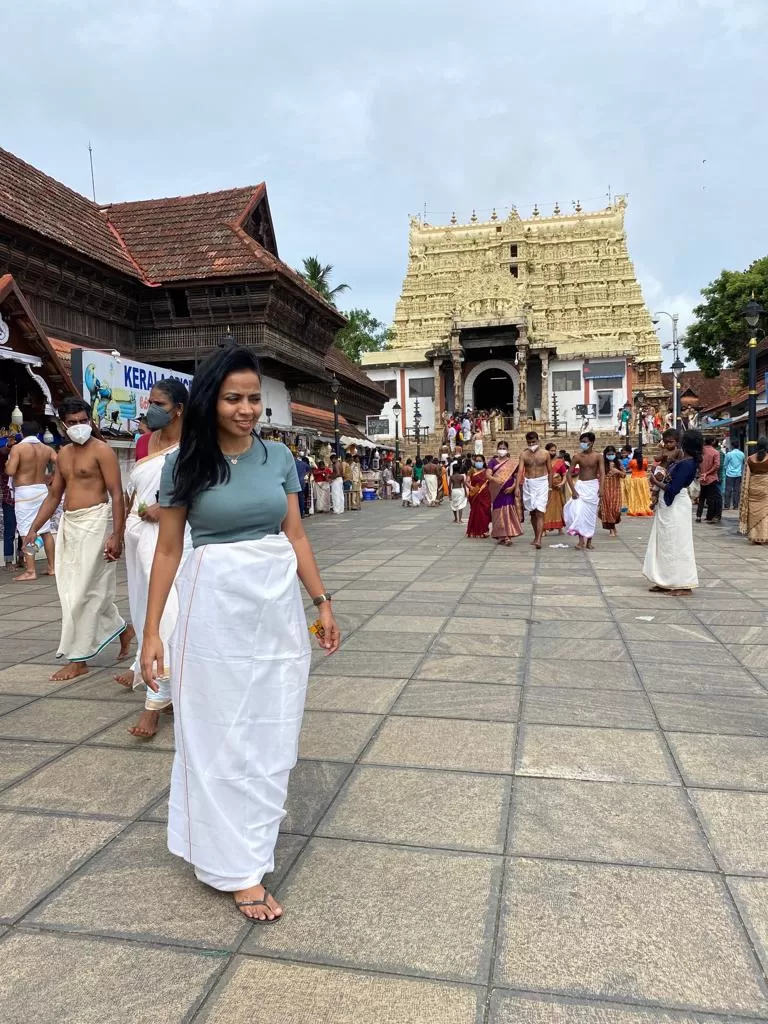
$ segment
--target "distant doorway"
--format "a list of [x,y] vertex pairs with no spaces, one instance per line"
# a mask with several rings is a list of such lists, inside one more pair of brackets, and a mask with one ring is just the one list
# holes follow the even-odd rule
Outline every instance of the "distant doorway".
[[498,409],[507,417],[512,417],[514,413],[514,387],[511,375],[502,369],[490,368],[483,371],[475,378],[473,386],[473,405],[475,409],[488,411]]

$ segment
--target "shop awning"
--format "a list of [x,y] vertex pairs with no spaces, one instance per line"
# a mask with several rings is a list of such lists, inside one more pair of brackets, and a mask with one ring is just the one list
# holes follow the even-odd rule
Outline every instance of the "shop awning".
[[[323,440],[333,442],[335,438],[334,423],[334,415],[332,411],[298,403],[291,403],[291,411],[294,429],[304,428],[316,431]],[[352,424],[343,416],[339,414],[338,421],[341,442],[345,444],[358,444],[362,441],[368,440],[365,434]]]

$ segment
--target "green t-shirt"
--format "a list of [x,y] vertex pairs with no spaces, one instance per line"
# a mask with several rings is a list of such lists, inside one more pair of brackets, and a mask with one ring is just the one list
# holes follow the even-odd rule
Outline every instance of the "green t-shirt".
[[[275,442],[261,442],[255,438],[252,447],[230,466],[230,482],[209,488],[197,497],[188,511],[193,547],[204,545],[263,539],[267,535],[279,533],[288,508],[287,495],[301,492],[293,456],[285,445]],[[159,503],[161,507],[180,507],[172,500],[173,478],[177,452],[166,459],[161,477]]]

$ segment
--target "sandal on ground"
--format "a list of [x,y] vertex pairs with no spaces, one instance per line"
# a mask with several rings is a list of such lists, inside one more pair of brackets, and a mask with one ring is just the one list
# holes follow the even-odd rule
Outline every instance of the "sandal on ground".
[[[264,898],[260,900],[240,901],[235,901],[235,905],[238,909],[243,907],[254,906],[265,906],[274,913],[274,912],[267,902],[271,894],[265,889],[264,894]],[[250,917],[250,915],[244,914],[245,917],[257,924],[274,924],[281,920],[283,914],[277,915],[273,919],[267,918]]]

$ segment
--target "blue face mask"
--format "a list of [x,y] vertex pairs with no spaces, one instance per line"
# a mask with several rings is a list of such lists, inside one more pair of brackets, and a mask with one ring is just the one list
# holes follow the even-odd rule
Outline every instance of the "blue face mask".
[[617,458],[615,454],[607,454],[605,458],[609,461],[613,461]]
[[475,468],[480,469],[482,469],[484,465],[482,461],[476,461],[474,464]]
[[580,447],[582,451],[588,451],[590,447],[590,443],[588,442],[580,442]]

